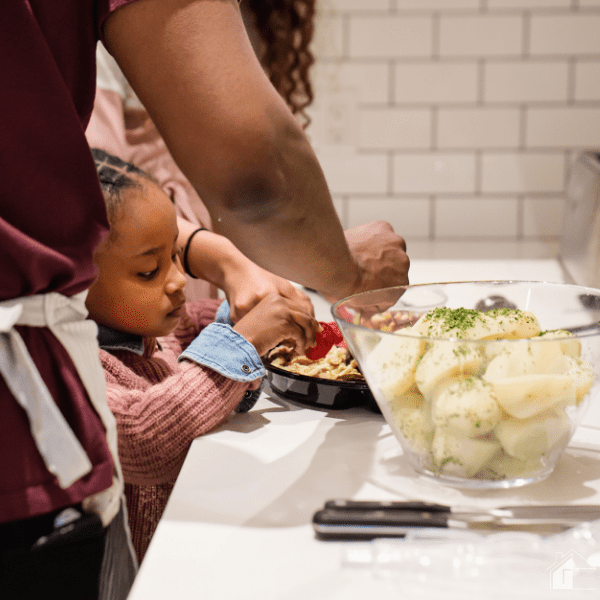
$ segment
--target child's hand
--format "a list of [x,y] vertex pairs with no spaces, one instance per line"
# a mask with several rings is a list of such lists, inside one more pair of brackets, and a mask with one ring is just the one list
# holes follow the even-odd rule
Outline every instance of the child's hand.
[[288,281],[263,269],[250,261],[247,261],[240,270],[230,266],[227,272],[227,285],[223,287],[230,306],[230,313],[232,321],[236,323],[264,298],[271,293],[275,293],[289,299],[301,311],[314,317],[314,308],[308,296],[298,289]]
[[263,356],[282,341],[289,341],[293,343],[300,354],[304,353],[307,347],[314,345],[317,331],[320,327],[318,322],[311,314],[307,313],[302,302],[295,302],[276,293],[271,293],[262,298],[245,316],[241,318],[233,328],[255,346],[259,356]]

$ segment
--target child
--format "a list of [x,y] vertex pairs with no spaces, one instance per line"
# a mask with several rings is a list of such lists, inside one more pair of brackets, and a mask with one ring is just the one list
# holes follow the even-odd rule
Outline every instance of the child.
[[185,304],[185,282],[177,241],[178,233],[175,208],[171,200],[149,176],[135,167],[102,151],[93,150],[107,206],[111,234],[96,251],[94,259],[100,273],[88,293],[86,303],[91,318],[98,324],[101,361],[105,371],[108,403],[117,420],[120,459],[124,473],[132,538],[139,560],[143,558],[192,441],[226,420],[243,399],[255,395],[265,371],[260,357],[283,340],[294,339],[299,346],[306,346],[314,341],[319,323],[291,300],[273,293],[265,297],[232,327],[229,323],[229,306],[218,300],[204,300]]

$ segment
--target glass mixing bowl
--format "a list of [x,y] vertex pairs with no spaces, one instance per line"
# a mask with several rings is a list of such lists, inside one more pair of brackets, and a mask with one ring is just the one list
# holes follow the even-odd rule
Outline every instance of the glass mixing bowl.
[[454,486],[477,488],[506,488],[540,481],[550,475],[591,402],[597,403],[600,390],[600,290],[564,284],[520,281],[493,281],[413,285],[366,292],[339,301],[332,306],[333,315],[358,364],[383,415],[401,445],[404,457],[418,474]]

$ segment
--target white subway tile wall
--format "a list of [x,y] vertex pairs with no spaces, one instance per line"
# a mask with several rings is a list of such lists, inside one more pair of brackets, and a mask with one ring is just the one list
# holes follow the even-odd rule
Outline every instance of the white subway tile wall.
[[[457,235],[464,238],[494,239],[517,236],[517,226],[518,202],[515,198],[503,197],[487,200],[484,205],[477,198],[450,198],[440,197],[435,206],[435,231],[441,237],[445,237]],[[477,215],[477,220],[467,220],[461,217],[468,214]]]
[[556,249],[560,240],[564,193],[571,165],[581,150],[600,150],[600,0],[318,0],[313,49],[316,61],[311,74],[316,99],[309,111],[312,121],[307,131],[323,167],[343,226],[351,227],[377,219],[388,220],[409,243],[409,254],[428,256],[430,246],[448,248],[459,239],[480,249],[489,243],[489,258],[498,247],[503,254],[514,244],[538,254],[544,245]]
[[426,238],[430,236],[431,216],[430,204],[409,198],[397,198],[392,196],[374,197],[354,197],[348,200],[347,225],[352,227],[376,220],[386,220],[397,230],[408,227],[418,237]]

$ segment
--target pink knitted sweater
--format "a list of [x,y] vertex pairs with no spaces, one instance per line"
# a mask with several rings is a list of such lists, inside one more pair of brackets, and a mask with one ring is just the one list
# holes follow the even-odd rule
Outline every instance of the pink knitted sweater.
[[182,317],[175,331],[160,340],[161,351],[153,340],[144,357],[125,350],[106,351],[100,349],[100,358],[105,371],[108,404],[116,418],[118,430],[119,454],[126,484],[125,488],[133,543],[140,563],[144,555],[161,516],[192,441],[226,420],[243,397],[250,384],[231,380],[208,368],[187,360],[178,363],[177,359],[203,328],[214,320],[220,300],[207,300],[186,305],[187,314]]

